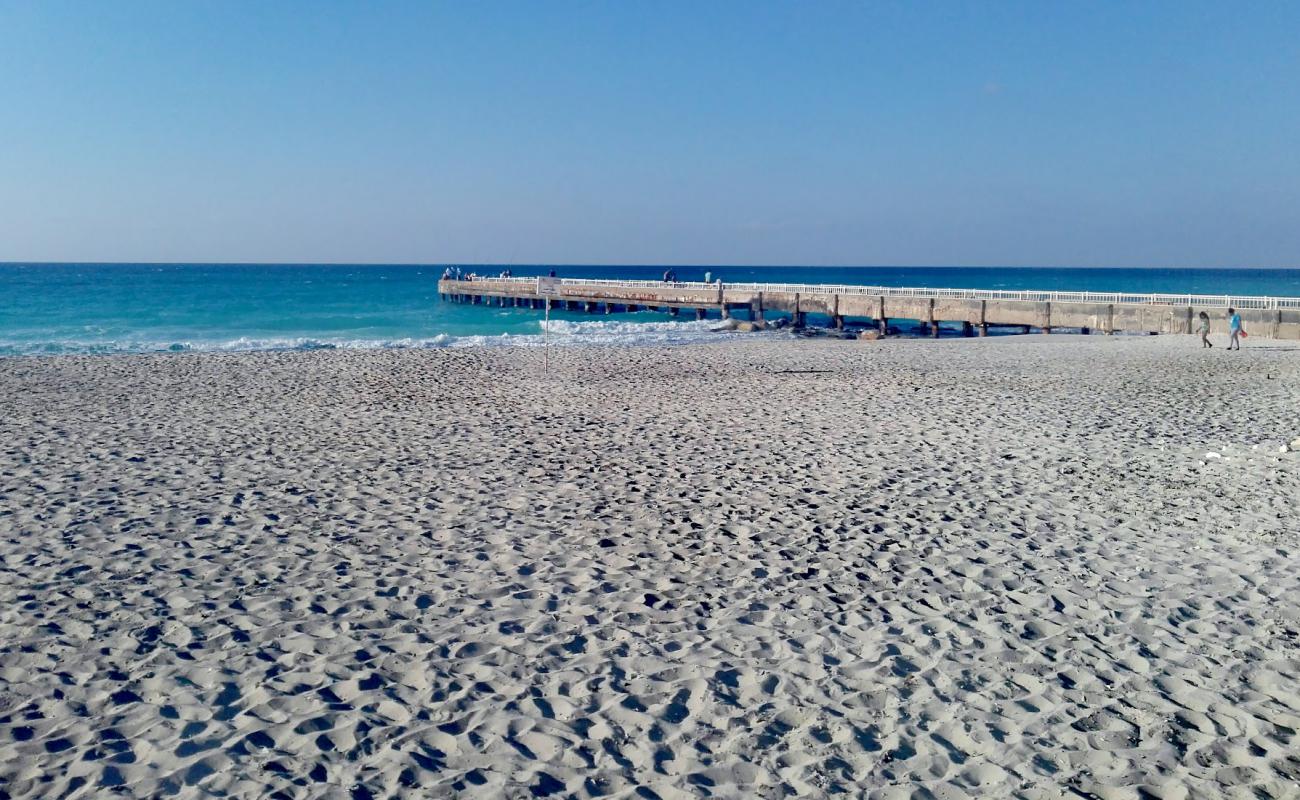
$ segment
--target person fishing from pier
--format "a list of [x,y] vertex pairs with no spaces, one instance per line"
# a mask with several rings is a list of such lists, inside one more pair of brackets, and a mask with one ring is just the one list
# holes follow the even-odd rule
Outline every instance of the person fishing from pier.
[[1211,323],[1208,314],[1204,311],[1199,312],[1199,325],[1198,332],[1201,334],[1202,348],[1212,348],[1213,344],[1209,341],[1208,337],[1210,330]]
[[1242,324],[1241,315],[1232,307],[1228,308],[1229,324],[1229,350],[1240,350],[1240,344],[1239,337],[1243,338],[1247,336]]

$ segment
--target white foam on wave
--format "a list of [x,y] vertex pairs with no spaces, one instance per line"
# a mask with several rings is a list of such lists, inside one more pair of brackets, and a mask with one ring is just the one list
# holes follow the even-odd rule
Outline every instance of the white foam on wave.
[[680,344],[723,340],[735,334],[714,331],[720,324],[718,320],[662,321],[596,320],[589,321],[551,320],[548,337],[543,335],[543,321],[538,320],[537,333],[457,336],[443,333],[429,337],[379,338],[305,337],[240,337],[224,340],[197,341],[79,340],[65,339],[40,342],[0,341],[0,355],[80,355],[164,352],[226,352],[343,349],[350,350],[501,346],[512,347],[539,347],[548,339],[552,346],[622,346]]
[[[609,344],[635,345],[640,344],[671,344],[704,341],[715,341],[726,332],[715,332],[720,325],[719,320],[665,321],[650,321],[642,322],[622,320],[592,321],[552,320],[549,329],[549,337],[552,344],[566,345]],[[511,337],[515,339],[529,339],[531,344],[541,344],[545,336],[539,335]],[[539,330],[545,323],[538,321]]]

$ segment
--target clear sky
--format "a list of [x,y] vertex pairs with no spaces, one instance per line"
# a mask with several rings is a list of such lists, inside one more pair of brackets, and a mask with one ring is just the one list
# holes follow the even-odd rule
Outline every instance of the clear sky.
[[75,2],[0,2],[0,260],[1235,266],[1300,266],[1300,2],[1102,2],[559,2]]

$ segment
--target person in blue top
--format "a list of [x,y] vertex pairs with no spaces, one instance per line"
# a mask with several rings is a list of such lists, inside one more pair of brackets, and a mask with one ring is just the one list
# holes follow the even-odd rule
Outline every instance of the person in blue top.
[[1228,347],[1229,350],[1240,350],[1240,344],[1239,337],[1243,332],[1242,321],[1239,313],[1234,309],[1230,307],[1228,310],[1229,320],[1229,333],[1230,339]]

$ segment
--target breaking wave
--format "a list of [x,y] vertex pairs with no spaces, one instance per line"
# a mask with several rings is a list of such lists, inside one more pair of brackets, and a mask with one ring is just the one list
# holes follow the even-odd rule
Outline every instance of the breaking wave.
[[[382,338],[308,337],[239,337],[227,339],[173,341],[152,341],[140,339],[63,339],[43,341],[0,340],[0,356],[39,355],[83,355],[182,352],[302,351],[337,349],[353,350],[380,349],[446,348],[488,346],[538,347],[544,344],[543,322],[538,320],[535,333],[487,335],[456,335],[442,333],[428,337]],[[717,341],[728,338],[733,334],[715,331],[721,324],[717,319],[698,321],[645,321],[603,320],[595,321],[552,320],[549,325],[549,341],[552,346],[608,346],[667,345]]]

